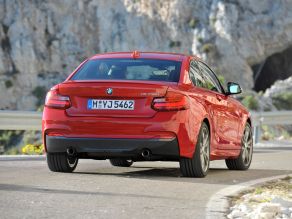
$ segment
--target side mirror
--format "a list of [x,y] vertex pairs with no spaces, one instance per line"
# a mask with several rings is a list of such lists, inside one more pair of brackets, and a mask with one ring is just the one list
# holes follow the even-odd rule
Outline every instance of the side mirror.
[[227,88],[228,90],[227,95],[229,95],[238,94],[242,92],[241,87],[240,88],[239,84],[232,82],[228,82],[227,84]]

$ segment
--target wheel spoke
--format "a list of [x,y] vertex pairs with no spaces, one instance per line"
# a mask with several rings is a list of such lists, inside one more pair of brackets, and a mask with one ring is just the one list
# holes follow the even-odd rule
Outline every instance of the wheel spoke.
[[200,154],[201,155],[205,154],[204,153],[203,149],[201,149]]
[[202,170],[205,171],[207,170],[209,161],[209,133],[208,129],[204,128],[203,127],[200,142],[200,157]]
[[202,136],[203,140],[203,147],[207,146],[206,145],[206,142],[208,137],[204,129],[203,134],[203,138]]
[[206,137],[205,147],[207,148],[209,145],[209,134],[207,134]]
[[252,150],[250,148],[249,153],[249,162],[251,160],[252,156]]
[[209,154],[209,149],[208,145],[210,144],[207,144],[205,148],[205,153],[208,154]]
[[244,160],[245,164],[248,164],[250,162],[251,156],[251,150],[250,146],[246,148],[245,151],[245,159]]
[[249,161],[249,153],[247,149],[246,151],[245,154],[246,152],[245,158],[247,164]]
[[244,134],[242,140],[242,159],[245,165],[248,165],[250,163],[252,154],[252,139],[251,130],[248,125],[244,130]]
[[203,129],[202,134],[202,144],[204,144],[205,137],[205,133]]
[[204,154],[202,165],[203,170],[205,170],[208,164],[208,159],[206,154]]
[[207,163],[209,160],[208,154],[205,154],[205,159]]
[[204,159],[204,152],[201,148],[200,155],[201,163]]
[[243,147],[242,154],[243,161],[245,161],[246,151],[245,147],[244,149]]
[[203,169],[205,170],[208,164],[208,160],[206,158],[204,161],[204,168]]
[[249,128],[245,129],[244,137],[244,141],[247,142],[249,134],[249,129],[247,129]]

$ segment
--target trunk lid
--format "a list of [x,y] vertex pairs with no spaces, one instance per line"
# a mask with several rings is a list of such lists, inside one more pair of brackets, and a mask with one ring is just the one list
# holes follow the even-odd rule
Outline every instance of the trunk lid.
[[[153,117],[157,112],[150,107],[154,97],[164,97],[170,84],[174,84],[174,82],[163,82],[141,81],[112,81],[68,81],[59,85],[59,91],[61,95],[65,95],[70,97],[71,107],[65,110],[68,116],[83,116],[106,117]],[[97,100],[134,100],[134,109],[132,110],[102,109],[88,109],[88,101],[92,99]],[[112,94],[107,94],[107,89],[112,88]]]

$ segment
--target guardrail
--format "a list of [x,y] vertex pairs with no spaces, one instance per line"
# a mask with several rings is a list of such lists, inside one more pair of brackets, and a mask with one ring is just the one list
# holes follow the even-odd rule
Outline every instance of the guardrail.
[[41,112],[27,111],[14,111],[0,110],[0,130],[41,130],[41,126],[42,114]]
[[[41,112],[25,111],[12,111],[0,110],[0,130],[41,130],[41,122],[42,114]],[[292,111],[275,111],[273,112],[252,112],[252,117],[254,129],[254,142],[256,143],[259,141],[261,133],[260,125],[285,125],[292,124]]]
[[275,111],[271,112],[252,112],[252,119],[254,130],[254,141],[255,143],[259,142],[261,135],[261,125],[291,125],[292,123],[292,111]]

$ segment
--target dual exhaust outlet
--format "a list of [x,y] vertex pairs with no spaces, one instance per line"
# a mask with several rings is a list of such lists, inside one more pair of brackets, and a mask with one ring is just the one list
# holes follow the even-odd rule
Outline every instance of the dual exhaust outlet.
[[66,152],[69,158],[70,157],[75,157],[76,155],[76,150],[72,147],[68,147],[66,150]]
[[[76,150],[72,147],[68,147],[66,150],[67,155],[70,157],[75,157],[76,155]],[[146,159],[149,159],[151,155],[151,151],[148,149],[143,149],[141,153],[141,156]]]
[[151,151],[148,149],[143,149],[141,154],[143,158],[148,159],[149,159],[151,155]]

